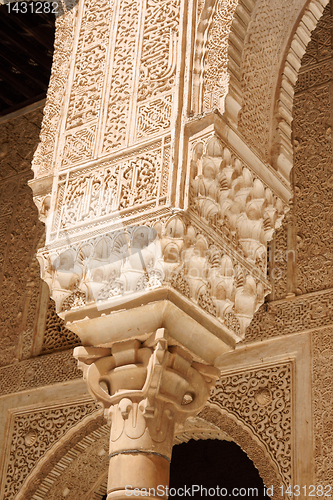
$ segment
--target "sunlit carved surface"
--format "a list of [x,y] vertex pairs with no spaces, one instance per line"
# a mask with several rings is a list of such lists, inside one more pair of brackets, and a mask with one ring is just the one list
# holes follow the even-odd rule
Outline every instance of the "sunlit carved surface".
[[[281,147],[287,148],[293,86],[310,28],[320,16],[325,0],[277,5],[260,0],[183,2],[179,0],[87,1],[67,7],[67,13],[58,17],[53,70],[39,145],[34,160],[35,179],[30,182],[41,221],[47,224],[46,238],[38,254],[44,285],[39,282],[37,260],[25,266],[22,247],[32,260],[31,248],[41,236],[35,219],[28,216],[32,195],[25,183],[39,131],[36,119],[14,118],[6,123],[0,144],[4,183],[1,190],[3,241],[1,341],[4,348],[0,378],[0,433],[1,465],[0,496],[10,500],[47,499],[100,500],[106,492],[110,428],[103,419],[102,412],[87,396],[87,387],[70,350],[84,343],[77,352],[92,395],[105,403],[111,421],[111,454],[130,450],[130,438],[148,451],[170,457],[172,444],[191,439],[230,439],[239,444],[257,467],[266,485],[274,485],[276,499],[282,484],[332,484],[331,408],[332,322],[330,191],[331,126],[330,103],[331,16],[328,8],[313,35],[300,70],[294,102],[295,164],[291,183],[285,170],[273,160],[280,151],[271,149],[279,134],[285,134]],[[283,102],[290,54],[298,50],[288,99]],[[210,372],[213,366],[222,372],[205,407],[196,418],[217,372]],[[303,22],[306,29],[298,47],[295,43]],[[125,467],[133,479],[139,467]],[[22,141],[22,130],[30,130],[28,142]],[[228,97],[228,71],[232,72]],[[273,95],[281,96],[275,107]],[[49,303],[48,289],[55,300]]]

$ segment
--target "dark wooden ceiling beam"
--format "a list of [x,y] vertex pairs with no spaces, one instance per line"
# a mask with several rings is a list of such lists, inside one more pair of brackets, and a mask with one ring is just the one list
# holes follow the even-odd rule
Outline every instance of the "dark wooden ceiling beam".
[[38,63],[42,65],[45,70],[49,73],[50,68],[51,64],[51,58],[43,54],[44,53],[31,44],[28,44],[26,40],[17,33],[10,30],[5,24],[0,21],[0,30],[1,38],[10,42],[21,51],[25,53],[33,60]]
[[24,14],[20,15],[19,14],[15,15],[10,14],[9,15],[7,11],[4,16],[5,18],[9,18],[10,22],[18,27],[22,30],[29,34],[41,44],[46,48],[51,51],[53,51],[53,41],[51,36],[49,32],[35,25],[35,26],[27,22],[29,15],[24,22]]
[[6,61],[10,65],[14,67],[29,78],[34,81],[41,90],[45,90],[47,88],[48,82],[47,78],[36,68],[27,67],[26,61],[18,55],[8,51],[0,51],[0,61]]
[[9,106],[13,106],[15,103],[12,96],[9,96],[8,94],[0,83],[0,102],[1,100],[3,101]]
[[9,71],[4,69],[0,64],[0,79],[4,81],[14,88],[14,90],[18,92],[24,96],[28,98],[32,98],[35,94],[35,92],[31,89],[25,85],[21,83],[19,79],[15,77],[15,75]]
[[43,13],[41,14],[40,14],[42,18],[45,22],[46,23],[53,29],[53,32],[55,29],[55,17],[51,18],[50,17],[50,16],[44,13]]

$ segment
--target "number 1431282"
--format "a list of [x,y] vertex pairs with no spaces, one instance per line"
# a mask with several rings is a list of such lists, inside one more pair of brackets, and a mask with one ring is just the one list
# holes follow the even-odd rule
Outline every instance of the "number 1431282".
[[21,1],[23,2],[7,3],[7,9],[8,13],[47,13],[45,14],[51,13],[55,14],[58,12],[59,2],[42,2],[38,1],[36,2],[32,1],[28,2]]

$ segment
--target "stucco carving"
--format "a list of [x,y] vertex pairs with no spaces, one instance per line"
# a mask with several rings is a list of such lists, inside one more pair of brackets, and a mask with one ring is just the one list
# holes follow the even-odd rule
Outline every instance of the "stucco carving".
[[253,462],[257,469],[265,485],[273,486],[274,494],[271,500],[278,500],[281,496],[279,488],[282,483],[282,478],[276,465],[262,443],[252,431],[234,416],[226,412],[215,407],[206,406],[199,414],[200,417],[212,423],[228,434],[229,437],[238,444]]
[[14,415],[11,420],[11,428],[10,451],[5,468],[6,472],[3,488],[4,499],[13,499],[21,489],[24,482],[33,469],[36,464],[51,447],[55,443],[72,427],[96,410],[95,403],[85,401],[81,403],[57,405],[50,409],[42,408],[34,411],[28,410],[24,412]]
[[331,386],[333,375],[333,344],[332,327],[312,332],[313,366],[313,386],[312,393],[313,399],[312,408],[314,420],[315,442],[315,468],[316,480],[318,485],[332,485],[333,477],[333,458],[332,435],[333,418],[331,408]]
[[[277,159],[277,164],[288,174],[289,166],[281,167],[284,162],[281,158],[286,158],[289,165],[292,163],[293,153],[291,129],[292,129],[292,114],[295,85],[298,76],[298,86],[303,79],[304,84],[307,77],[299,74],[302,58],[306,50],[311,50],[310,47],[315,43],[311,33],[316,26],[321,30],[323,25],[322,15],[327,16],[323,12],[325,7],[329,3],[328,0],[312,0],[307,3],[306,8],[303,13],[302,18],[297,26],[286,57],[282,73],[280,87],[277,93],[277,98],[275,123],[277,130],[274,140],[274,145],[277,150],[275,154],[280,154],[280,158]],[[319,72],[319,68],[313,70],[310,80],[319,82],[327,77],[330,72],[326,64]],[[321,43],[327,46],[327,41]]]
[[77,369],[75,360],[72,354],[72,350],[41,356],[0,368],[0,396],[10,394],[33,388],[35,388],[82,378],[82,372]]
[[[108,444],[109,430],[108,426],[102,426],[82,437],[78,444],[70,449],[59,461],[42,481],[32,496],[32,500],[39,498],[48,498],[54,500],[58,500],[62,499],[66,496],[74,500],[81,498],[89,500],[93,498],[91,490],[93,485],[99,480],[101,475],[105,477],[109,462],[108,453]],[[104,495],[106,492],[106,483],[105,488]],[[99,489],[96,485],[95,489]]]
[[293,381],[293,372],[292,363],[288,362],[273,366],[232,373],[221,377],[218,381],[210,396],[209,402],[234,415],[253,430],[253,431],[266,446],[272,461],[276,463],[286,486],[292,483],[293,468],[292,459],[292,424],[293,412],[292,403]]
[[318,68],[325,74],[324,68],[328,61],[332,61],[332,54],[330,46],[330,11],[326,8],[324,16],[313,34],[324,42],[319,44],[319,51],[312,42],[304,57],[304,69],[302,63],[300,79],[300,89],[297,82],[294,104],[294,115],[293,128],[295,147],[295,214],[297,218],[297,281],[298,293],[304,293],[333,287],[332,277],[331,226],[330,208],[332,203],[331,174],[332,143],[331,138],[332,118],[330,112],[331,92],[329,83],[318,82],[309,78],[304,81],[303,76],[316,74]]
[[49,84],[46,104],[44,110],[44,115],[39,144],[32,163],[32,168],[37,178],[42,177],[53,173],[54,152],[59,125],[59,121],[69,73],[70,56],[73,48],[74,30],[74,22],[76,14],[76,7],[71,7],[65,14],[57,18],[56,23],[56,28],[52,72]]
[[[53,463],[47,474],[38,473],[34,481],[32,472],[30,481],[33,486],[27,490],[33,499],[39,500],[44,498],[61,499],[69,495],[72,500],[83,498],[87,500],[100,500],[107,492],[107,471],[109,460],[108,456],[109,426],[100,422],[98,428],[90,430],[84,425],[84,432],[80,433],[81,423],[77,425],[79,437],[79,442],[69,443],[65,440],[62,448],[63,452],[57,452],[58,462]],[[176,434],[174,444],[186,442],[190,439],[230,439],[226,434],[213,424],[197,417],[186,421],[184,425]]]
[[196,50],[194,58],[193,98],[192,109],[194,113],[199,113],[217,107],[223,112],[224,110],[224,101],[228,91],[228,86],[229,78],[227,69],[228,63],[228,38],[234,14],[237,4],[237,0],[217,0],[216,2],[208,1],[202,3],[198,8],[197,19]]
[[304,295],[283,301],[269,302],[261,306],[255,315],[246,333],[244,342],[262,341],[273,337],[293,334],[299,332],[308,331],[317,327],[331,325],[333,322],[332,305],[333,297],[332,289],[311,294]]
[[76,226],[93,222],[94,229],[104,222],[106,216],[125,216],[129,209],[135,211],[140,207],[141,212],[149,212],[153,206],[164,206],[166,199],[166,188],[169,178],[170,138],[168,137],[141,148],[135,152],[126,154],[109,161],[103,161],[96,166],[77,169],[60,176],[58,184],[58,194],[53,221],[52,234],[51,238],[67,236],[73,234],[70,230]]
[[74,333],[69,330],[64,326],[64,322],[57,314],[55,309],[55,305],[54,301],[50,298],[48,306],[46,320],[45,329],[41,351],[41,354],[58,350],[66,350],[72,347],[80,345],[80,340]]
[[109,153],[122,148],[127,145],[128,139],[128,116],[133,90],[133,68],[136,49],[136,39],[138,27],[139,5],[138,0],[133,1],[119,2],[119,14],[120,18],[117,31],[113,56],[113,63],[112,74],[105,132],[103,143],[103,153]]
[[[255,310],[260,306],[269,288],[265,277],[266,249],[262,242],[250,238],[243,244],[250,244],[263,253],[245,258],[242,246],[238,255],[237,239],[233,242],[232,230],[227,233],[229,237],[224,242],[225,226],[220,226],[222,240],[215,239],[197,224],[191,224],[187,218],[171,217],[162,225],[159,221],[152,226],[134,226],[83,242],[61,252],[44,251],[40,256],[42,264],[43,276],[52,290],[58,312],[82,307],[89,304],[100,304],[115,297],[141,291],[144,293],[162,286],[171,286],[189,298],[201,308],[217,318],[240,337],[244,336],[245,330],[250,321]],[[254,221],[260,229],[263,219]],[[272,207],[271,214],[273,218],[276,210]],[[215,207],[214,200],[206,200]],[[270,229],[267,221],[266,228],[269,234]]]
[[31,178],[30,163],[37,144],[42,114],[41,107],[35,105],[24,114],[0,123],[0,176],[1,180],[0,197],[0,291],[1,310],[0,314],[1,346],[1,365],[9,364],[16,360],[29,357],[35,335],[40,287],[40,272],[34,255],[44,228],[38,221],[36,208],[33,203],[31,190],[27,187],[27,180]]

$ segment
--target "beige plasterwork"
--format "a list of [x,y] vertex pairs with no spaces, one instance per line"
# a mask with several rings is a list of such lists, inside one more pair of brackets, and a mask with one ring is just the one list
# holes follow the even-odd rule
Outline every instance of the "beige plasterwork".
[[[321,16],[329,0],[301,0],[294,5],[290,1],[290,11],[281,4],[278,9],[273,2],[266,2],[261,0],[241,2],[237,6],[229,37],[229,54],[228,67],[230,75],[229,91],[226,101],[226,115],[242,132],[248,141],[255,146],[262,156],[272,162],[279,172],[288,179],[292,165],[291,125],[294,90],[301,62],[312,32]],[[259,68],[264,64],[266,81],[255,78],[262,83],[251,90],[251,81],[255,83],[254,75],[262,73]],[[255,44],[261,44],[257,61],[251,59],[251,63],[247,61]],[[279,23],[284,25],[284,31],[279,30],[278,36],[274,35],[276,27]],[[260,104],[263,96],[263,84],[265,89],[264,93],[267,105]],[[266,17],[260,21],[261,15]],[[250,102],[251,108],[246,109]],[[265,44],[266,54],[263,50]]]
[[[47,449],[47,432],[45,441],[43,437],[43,428],[38,429],[42,432],[36,434],[36,430],[40,425],[44,426],[47,419],[43,418],[34,421],[33,413],[41,416],[43,412],[48,412],[59,420],[60,425],[59,430],[64,429],[65,419],[61,419],[61,408],[70,407],[76,404],[82,406],[88,400],[86,386],[82,380],[77,380],[35,389],[24,390],[18,393],[6,395],[0,398],[1,411],[0,416],[0,444],[1,454],[0,471],[1,483],[0,497],[3,498],[5,486],[7,494],[19,487],[31,468],[31,461],[28,453],[26,467],[19,468],[20,474],[13,481],[6,484],[6,473],[9,462],[16,459],[14,455],[10,458],[12,447],[12,439],[14,428],[17,433],[16,445],[12,449],[18,449],[24,455],[24,447],[29,452],[31,446],[38,448],[35,458],[41,457]],[[89,408],[79,413],[78,418],[85,413],[89,414]],[[43,447],[39,448],[39,436],[44,442]],[[67,430],[73,423],[73,417],[68,422]],[[26,424],[28,426],[27,432],[23,432]],[[33,435],[26,436],[31,429]],[[49,411],[52,407],[55,411]],[[19,459],[20,452],[16,458]],[[49,446],[53,444],[51,440]],[[22,440],[22,431],[24,436]]]
[[313,484],[314,478],[314,469],[313,452],[308,450],[313,450],[312,404],[311,383],[311,333],[303,333],[288,336],[288,338],[279,338],[264,342],[255,342],[250,345],[237,347],[234,352],[223,357],[219,366],[223,374],[233,373],[237,364],[237,370],[251,370],[251,366],[264,367],[266,363],[277,363],[293,362],[293,376],[291,422],[291,467],[290,474],[293,484]]
[[[109,428],[99,420],[98,412],[78,424],[47,452],[26,480],[22,489],[16,499],[31,498],[37,500],[45,498],[59,499],[69,490],[72,500],[82,498],[87,499],[94,498],[99,499],[106,491],[106,474],[105,469],[108,464],[107,453]],[[219,408],[214,404],[209,404],[202,412],[202,418],[194,418],[189,420],[176,432],[174,444],[186,442],[190,439],[208,439],[233,440],[246,452],[257,468],[266,485],[275,485],[276,491],[282,480],[279,471],[260,438],[253,430],[234,415]]]
[[[106,492],[106,470],[108,466],[109,426],[104,423],[94,430],[88,432],[85,424],[82,422],[76,426],[75,434],[82,436],[77,444],[70,444],[70,438],[68,434],[68,441],[63,446],[63,454],[57,453],[59,461],[53,464],[52,468],[43,467],[43,474],[48,470],[46,477],[36,470],[31,475],[26,484],[34,482],[33,476],[37,474],[38,478],[35,482],[35,491],[29,490],[32,500],[44,498],[56,499],[62,495],[66,488],[70,490],[72,500],[82,498],[86,500],[101,498]],[[190,439],[211,439],[230,440],[230,438],[216,426],[199,418],[195,418],[186,423],[175,436],[174,444],[186,442]],[[56,453],[55,446],[52,451]]]

